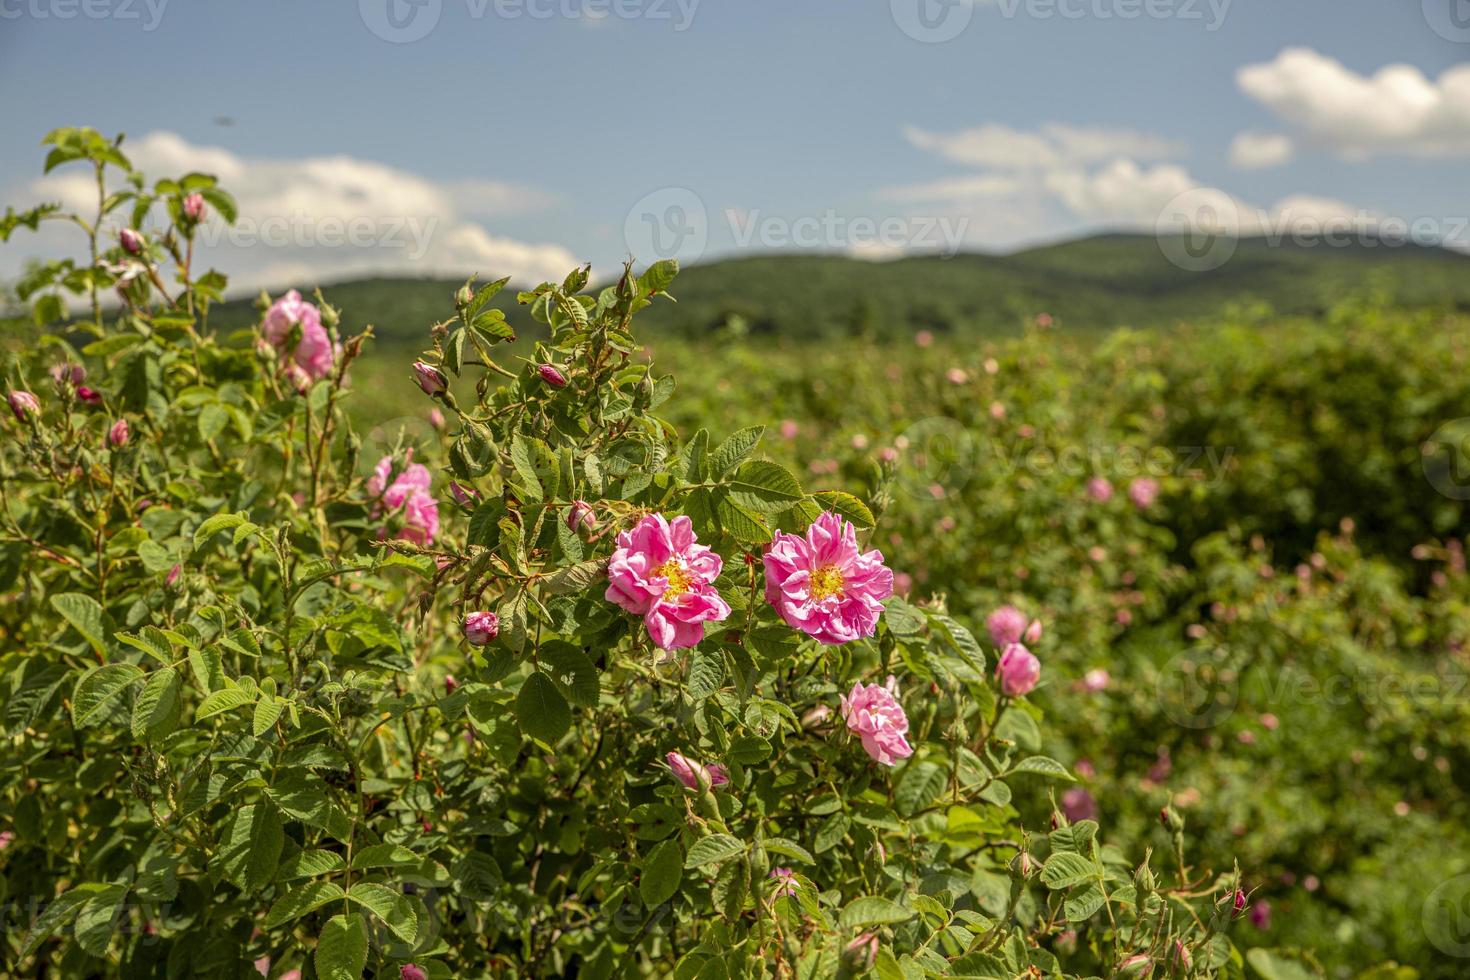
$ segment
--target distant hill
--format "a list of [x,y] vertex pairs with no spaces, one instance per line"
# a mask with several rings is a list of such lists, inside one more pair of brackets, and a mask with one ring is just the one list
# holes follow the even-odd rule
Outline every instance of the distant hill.
[[[1347,246],[1272,244],[1263,239],[1240,239],[1230,260],[1210,272],[1185,271],[1168,261],[1154,235],[1108,234],[1002,255],[961,254],[951,258],[915,257],[877,263],[840,256],[785,253],[726,259],[684,269],[672,290],[678,304],[658,304],[639,319],[643,327],[695,334],[736,325],[751,333],[791,337],[908,334],[920,329],[963,334],[1010,333],[1044,310],[1070,329],[1107,329],[1119,326],[1151,327],[1215,317],[1228,306],[1263,306],[1282,314],[1320,314],[1345,299],[1377,293],[1397,305],[1470,309],[1470,256],[1439,248],[1399,243],[1357,243]],[[429,324],[452,314],[452,295],[460,280],[379,278],[338,283],[322,288],[328,299],[343,310],[349,329],[372,322],[382,343],[421,346]],[[216,326],[252,323],[255,314],[248,301],[232,301],[211,315]],[[512,290],[496,300],[509,311],[516,306]]]

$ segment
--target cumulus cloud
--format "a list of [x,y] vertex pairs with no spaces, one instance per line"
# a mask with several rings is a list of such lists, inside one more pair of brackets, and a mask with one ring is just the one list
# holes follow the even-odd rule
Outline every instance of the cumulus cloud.
[[[560,245],[528,243],[493,233],[477,221],[545,207],[555,200],[545,192],[502,181],[478,180],[441,183],[392,166],[342,155],[301,158],[244,157],[222,148],[196,145],[171,132],[154,132],[125,144],[134,166],[153,177],[199,171],[216,175],[239,204],[239,220],[229,229],[215,216],[200,233],[204,261],[229,272],[233,291],[312,285],[348,277],[378,274],[510,276],[522,284],[560,278],[579,261]],[[60,171],[32,182],[26,191],[33,200],[57,200],[85,211],[95,203],[95,187],[85,173]]]
[[1231,144],[1229,154],[1231,164],[1240,169],[1263,169],[1281,165],[1289,161],[1295,152],[1291,138],[1283,134],[1252,132],[1247,131],[1236,135]]
[[1367,77],[1310,48],[1287,48],[1271,62],[1249,65],[1237,71],[1237,86],[1310,141],[1351,160],[1389,154],[1441,157],[1470,155],[1470,65],[1454,66],[1433,81],[1413,65],[1388,65]]
[[1032,170],[1092,164],[1122,156],[1142,161],[1179,156],[1184,150],[1180,144],[1155,135],[1128,130],[1049,124],[1030,132],[995,124],[950,132],[934,132],[911,126],[904,128],[904,134],[911,144],[951,162],[972,166],[1000,169]]

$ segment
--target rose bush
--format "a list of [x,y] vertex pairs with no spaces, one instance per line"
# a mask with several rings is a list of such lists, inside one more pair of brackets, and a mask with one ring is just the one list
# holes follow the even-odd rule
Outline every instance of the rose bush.
[[[121,143],[88,130],[58,130],[48,164],[90,166],[99,188],[97,213],[7,212],[0,237],[47,220],[74,223],[86,235],[87,259],[41,265],[19,288],[41,325],[59,324],[75,300],[90,315],[38,334],[4,365],[11,414],[0,459],[0,693],[9,748],[0,764],[1,881],[13,926],[2,939],[7,970],[18,975],[776,977],[1244,976],[1228,928],[1246,909],[1239,870],[1195,867],[1177,808],[1160,812],[1167,853],[1124,852],[1079,807],[1052,798],[1075,777],[1051,756],[1033,689],[1075,680],[1047,668],[1051,632],[1025,614],[993,616],[989,648],[968,629],[993,610],[892,592],[906,557],[866,547],[892,495],[882,478],[859,497],[840,486],[809,487],[762,453],[762,427],[684,437],[662,415],[676,386],[637,355],[633,317],[668,294],[678,267],[664,261],[589,294],[587,268],[521,293],[522,327],[489,302],[507,283],[465,284],[402,384],[420,389],[446,421],[442,451],[367,451],[346,410],[353,367],[371,333],[340,337],[337,311],[294,293],[263,302],[257,329],[217,335],[208,320],[226,279],[194,268],[198,222],[232,217],[231,199],[204,174],[149,184],[132,170]],[[536,337],[531,357],[505,353],[518,330]]]

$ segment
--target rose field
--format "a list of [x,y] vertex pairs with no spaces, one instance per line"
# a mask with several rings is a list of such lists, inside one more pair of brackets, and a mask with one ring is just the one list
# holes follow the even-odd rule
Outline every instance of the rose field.
[[674,260],[568,270],[556,282],[507,282],[498,268],[443,287],[423,322],[388,322],[308,280],[232,303],[199,229],[236,217],[229,186],[202,172],[137,174],[124,143],[85,128],[51,133],[45,165],[96,183],[98,207],[8,210],[0,226],[7,250],[38,229],[66,227],[75,256],[33,264],[18,285],[0,343],[7,403],[0,452],[0,904],[0,975],[20,977],[457,978],[1164,978],[1448,980],[1470,972],[1470,578],[1467,574],[1470,317],[1464,308],[1344,290],[1327,309],[1285,313],[1243,308],[1149,329],[1095,330],[1037,305],[990,332],[890,327],[829,337],[748,332],[735,317],[702,334],[669,325],[684,280]]

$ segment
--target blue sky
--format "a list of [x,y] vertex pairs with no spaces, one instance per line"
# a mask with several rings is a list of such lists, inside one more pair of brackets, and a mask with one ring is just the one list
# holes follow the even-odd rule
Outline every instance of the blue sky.
[[[764,248],[812,248],[882,257],[906,251],[1009,248],[1107,227],[1150,227],[1182,193],[1229,200],[1247,231],[1293,220],[1412,218],[1460,239],[1470,132],[1470,8],[1463,0],[994,0],[873,0],[456,0],[218,3],[151,0],[0,0],[0,191],[8,204],[68,195],[66,181],[38,181],[42,134],[61,123],[127,132],[142,165],[226,170],[252,220],[290,224],[291,240],[219,239],[248,285],[278,277],[327,279],[372,269],[457,272],[491,263],[529,278],[566,260],[591,260],[604,269],[628,253],[678,249],[685,260]],[[12,275],[26,253],[60,246],[23,236],[0,248],[0,277]],[[329,232],[355,215],[377,222],[361,239],[343,245]],[[920,2],[927,8],[943,42],[910,37]],[[389,3],[415,41],[385,41]],[[654,243],[648,222],[670,233]]]

